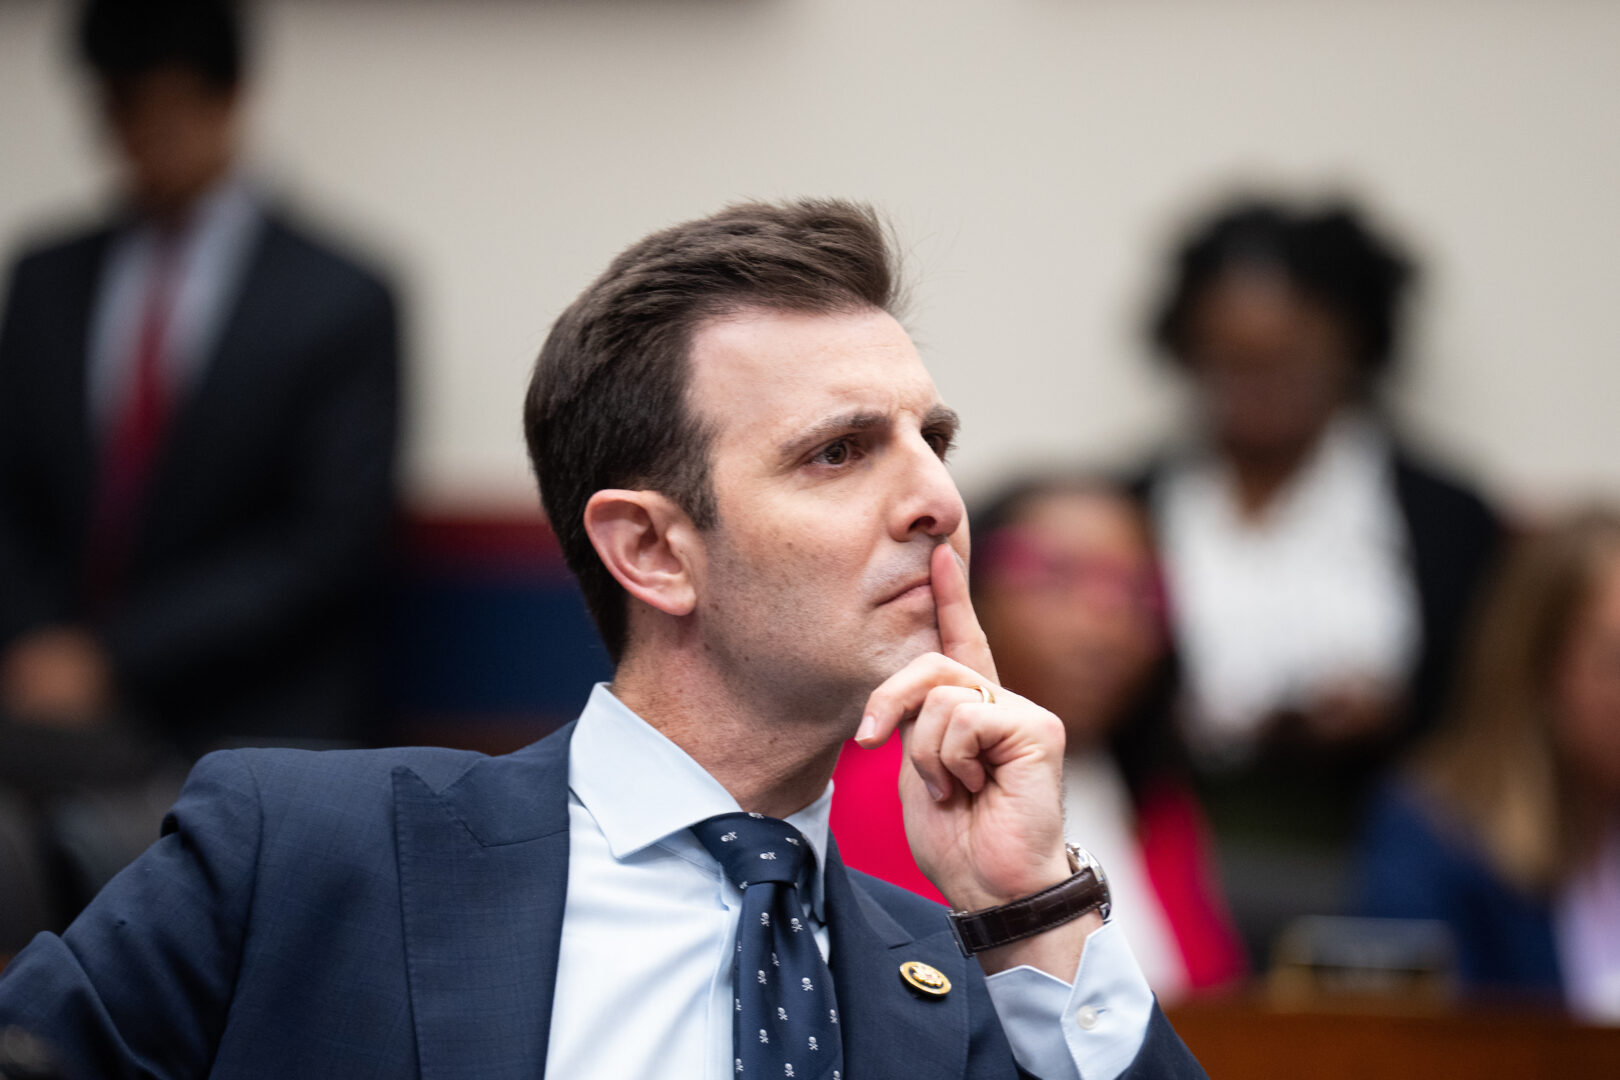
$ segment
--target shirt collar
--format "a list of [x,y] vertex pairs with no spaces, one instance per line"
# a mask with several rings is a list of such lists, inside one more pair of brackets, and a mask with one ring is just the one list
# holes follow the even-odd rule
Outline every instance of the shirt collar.
[[[715,815],[742,811],[734,797],[681,748],[623,704],[604,683],[596,685],[576,725],[570,748],[569,789],[597,822],[615,859],[622,860],[650,845],[685,832],[693,825]],[[831,782],[815,801],[786,819],[805,836],[816,856],[810,884],[809,914],[822,921],[823,877],[827,854],[832,786]],[[712,861],[693,836],[690,845]]]

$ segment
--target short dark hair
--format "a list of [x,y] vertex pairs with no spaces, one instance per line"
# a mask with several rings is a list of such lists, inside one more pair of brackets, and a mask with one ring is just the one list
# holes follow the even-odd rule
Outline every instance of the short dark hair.
[[747,308],[804,313],[874,310],[894,311],[898,303],[898,278],[883,224],[870,207],[840,200],[807,199],[779,205],[759,203],[736,204],[712,216],[661,230],[632,245],[557,318],[540,352],[526,397],[524,423],[527,445],[547,516],[613,661],[621,659],[627,631],[627,596],[597,556],[584,527],[584,508],[595,491],[617,487],[656,489],[674,500],[702,530],[719,520],[707,460],[712,433],[687,404],[688,356],[693,335],[704,321]]
[[110,81],[139,76],[159,68],[173,66],[195,72],[211,87],[223,93],[237,88],[243,79],[246,51],[243,28],[236,5],[228,0],[87,0],[78,23],[77,45],[80,57],[99,78]]
[[1384,373],[1398,354],[1400,307],[1417,271],[1397,243],[1370,228],[1359,208],[1342,201],[1317,208],[1291,205],[1275,198],[1246,198],[1229,204],[1192,228],[1176,254],[1169,287],[1157,306],[1150,329],[1154,343],[1183,365],[1190,361],[1189,325],[1192,312],[1206,290],[1227,272],[1255,268],[1281,273],[1290,284],[1336,314],[1349,335],[1355,361],[1365,377]]

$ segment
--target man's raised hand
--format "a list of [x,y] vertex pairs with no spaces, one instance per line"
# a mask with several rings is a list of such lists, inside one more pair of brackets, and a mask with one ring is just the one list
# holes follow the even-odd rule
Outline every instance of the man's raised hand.
[[[1050,712],[996,685],[994,662],[972,606],[964,570],[949,545],[941,543],[932,554],[931,573],[942,652],[921,655],[884,682],[870,696],[857,740],[862,746],[878,746],[898,727],[906,747],[899,784],[908,838],[919,866],[955,907],[971,910],[999,904],[1036,892],[1069,876],[1062,839],[1061,770],[1064,740],[1062,722]],[[984,701],[979,685],[994,693],[994,704]]]

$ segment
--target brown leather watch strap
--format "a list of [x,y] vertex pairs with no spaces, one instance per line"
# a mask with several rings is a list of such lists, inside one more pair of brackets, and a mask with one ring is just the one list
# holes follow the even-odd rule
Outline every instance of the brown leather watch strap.
[[967,956],[1029,937],[1073,920],[1094,909],[1100,909],[1104,918],[1108,917],[1111,900],[1110,891],[1100,865],[1082,849],[1068,845],[1072,876],[1042,891],[1009,903],[973,912],[951,911],[948,918],[959,948]]

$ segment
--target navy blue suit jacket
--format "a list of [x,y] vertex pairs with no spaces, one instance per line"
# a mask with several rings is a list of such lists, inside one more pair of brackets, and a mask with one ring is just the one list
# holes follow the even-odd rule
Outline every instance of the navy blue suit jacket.
[[[504,758],[440,749],[310,752],[250,749],[214,754],[200,762],[165,824],[163,839],[113,881],[62,936],[38,936],[0,978],[0,1025],[21,1024],[53,1045],[76,1077],[402,1077],[533,1080],[544,1073],[568,871],[567,779],[569,727]],[[845,867],[832,846],[825,876],[833,971],[843,1002],[846,1075],[856,1080],[896,1077],[1012,1077],[1018,1073],[976,964],[958,954],[938,905]],[[1131,1076],[1203,1076],[1157,1009]],[[922,998],[903,986],[897,967],[916,958],[945,971],[956,989],[944,998]]]

